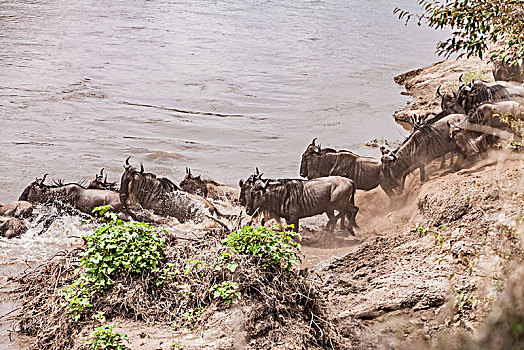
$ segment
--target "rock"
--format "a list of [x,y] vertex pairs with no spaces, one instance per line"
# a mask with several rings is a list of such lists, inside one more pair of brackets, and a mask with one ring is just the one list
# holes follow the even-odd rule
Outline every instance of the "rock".
[[13,217],[5,216],[0,216],[0,237],[12,238],[17,237],[26,232],[27,228],[25,224],[22,220]]

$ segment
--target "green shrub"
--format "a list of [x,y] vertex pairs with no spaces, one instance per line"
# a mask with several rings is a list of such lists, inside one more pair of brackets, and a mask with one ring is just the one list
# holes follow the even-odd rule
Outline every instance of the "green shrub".
[[82,268],[79,276],[73,284],[63,289],[63,294],[75,319],[79,319],[81,311],[91,306],[90,300],[95,293],[104,291],[113,284],[114,277],[146,271],[158,272],[164,258],[163,250],[165,246],[165,241],[160,235],[162,230],[140,222],[127,222],[117,219],[117,215],[109,211],[110,207],[106,206],[93,209],[108,221],[95,229],[92,234],[83,237],[86,244],[86,249],[82,255],[80,263]]
[[[300,240],[301,236],[297,233],[290,231],[277,232],[278,226],[275,225],[268,228],[263,226],[259,227],[245,226],[238,230],[231,233],[222,241],[223,245],[231,248],[231,252],[223,252],[220,259],[229,261],[227,267],[233,271],[237,267],[231,262],[235,254],[243,254],[256,256],[269,259],[271,263],[278,265],[282,264],[285,269],[289,271],[293,265],[298,265],[301,261],[301,245],[292,239]],[[291,226],[285,226],[285,228],[291,228]]]

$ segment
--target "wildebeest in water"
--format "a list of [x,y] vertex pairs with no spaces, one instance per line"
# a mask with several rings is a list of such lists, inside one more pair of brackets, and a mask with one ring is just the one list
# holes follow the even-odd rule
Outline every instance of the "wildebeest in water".
[[[193,220],[197,223],[201,222],[207,217],[227,228],[225,224],[209,215],[211,214],[221,217],[227,218],[227,216],[222,214],[208,201],[202,197],[182,191],[179,187],[170,180],[166,178],[159,178],[154,174],[145,172],[142,165],[140,170],[129,165],[129,158],[126,158],[125,170],[121,179],[120,196],[122,204],[128,213],[136,219],[143,220],[152,221],[142,209],[151,210],[155,215],[175,217],[179,222],[183,223],[189,220]],[[140,210],[143,214],[138,214]]]
[[107,173],[104,178],[104,176],[103,171],[104,173],[104,168],[102,168],[100,172],[100,174],[96,174],[94,179],[88,184],[86,188],[89,189],[94,189],[109,190],[117,192],[119,191],[116,182],[108,182],[107,179]]
[[184,191],[201,196],[205,198],[210,198],[214,200],[225,200],[231,202],[237,201],[239,196],[239,191],[229,186],[221,184],[213,180],[201,178],[201,175],[195,176],[191,173],[191,169],[186,167],[186,174],[179,185]]
[[[248,215],[252,215],[258,210],[265,210],[286,220],[287,224],[294,225],[294,230],[299,231],[299,219],[325,213],[329,219],[326,229],[333,230],[339,218],[350,217],[350,221],[347,229],[353,235],[353,228],[357,226],[355,220],[358,209],[354,203],[355,186],[351,180],[340,176],[330,176],[311,180],[289,180],[281,181],[277,180],[272,183],[269,179],[265,181],[259,180],[250,188],[246,191],[246,211]],[[335,210],[339,212],[335,215]]]
[[120,212],[122,208],[118,193],[112,191],[95,189],[88,189],[76,183],[63,184],[59,182],[52,185],[48,185],[44,184],[47,174],[41,179],[37,179],[25,188],[19,200],[34,203],[68,205],[84,213],[91,214],[94,208],[100,206],[110,205],[115,212]]

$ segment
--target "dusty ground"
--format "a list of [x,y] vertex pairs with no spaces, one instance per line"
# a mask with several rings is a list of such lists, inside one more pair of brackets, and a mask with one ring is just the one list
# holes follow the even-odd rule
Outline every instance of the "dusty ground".
[[[324,288],[328,295],[328,305],[343,339],[341,347],[362,349],[377,348],[402,348],[407,342],[423,340],[431,344],[450,331],[463,330],[472,335],[476,335],[504,286],[508,274],[522,261],[522,225],[524,192],[524,162],[522,156],[512,156],[508,159],[485,160],[457,173],[436,172],[429,181],[421,186],[415,176],[410,176],[412,193],[407,198],[407,206],[386,216],[390,223],[384,223],[384,217],[379,217],[379,227],[365,228],[361,234],[369,236],[348,255],[335,261],[321,273],[325,281]],[[428,230],[422,234],[414,229],[417,225]]]

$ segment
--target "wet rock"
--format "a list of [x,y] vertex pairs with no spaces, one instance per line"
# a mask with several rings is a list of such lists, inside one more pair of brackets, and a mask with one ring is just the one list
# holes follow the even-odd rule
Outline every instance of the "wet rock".
[[26,232],[27,228],[25,224],[22,220],[13,217],[5,216],[0,216],[0,237],[12,238],[17,237]]

